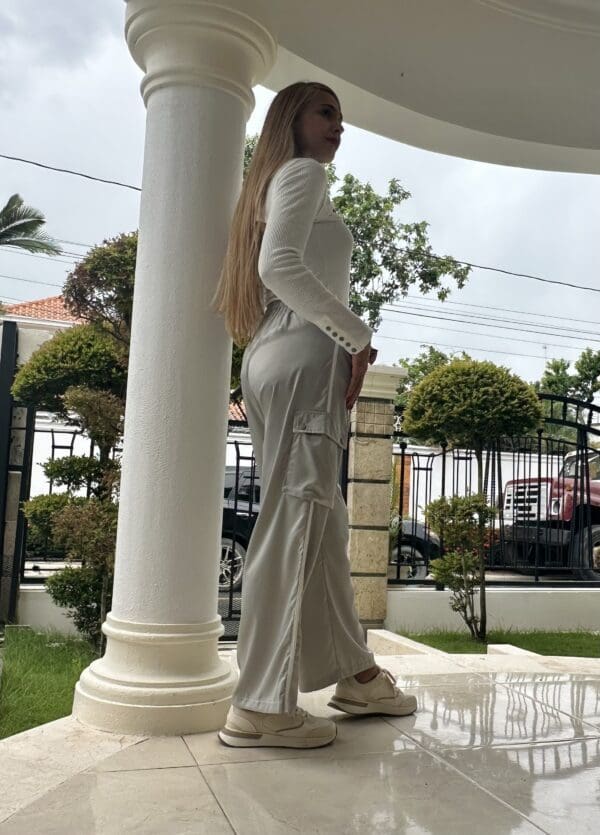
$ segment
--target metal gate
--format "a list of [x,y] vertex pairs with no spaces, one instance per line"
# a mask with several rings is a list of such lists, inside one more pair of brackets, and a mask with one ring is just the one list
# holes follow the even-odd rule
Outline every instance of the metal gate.
[[[537,583],[559,579],[569,583],[600,584],[600,407],[571,398],[541,393],[540,398],[544,411],[544,426],[533,436],[501,439],[483,451],[483,490],[489,503],[495,510],[495,517],[489,530],[487,556],[491,583],[495,583],[493,573],[510,572]],[[477,461],[473,451],[442,448],[425,453],[409,451],[407,441],[401,430],[401,412],[393,436],[399,448],[395,497],[396,525],[391,544],[388,577],[391,583],[429,583],[429,562],[444,553],[443,539],[428,529],[423,510],[432,499],[470,494],[477,491]],[[496,582],[511,582],[505,578]]]

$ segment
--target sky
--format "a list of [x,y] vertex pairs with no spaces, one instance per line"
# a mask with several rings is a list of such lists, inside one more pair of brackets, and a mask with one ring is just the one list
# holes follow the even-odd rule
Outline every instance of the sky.
[[[125,4],[120,0],[85,3],[80,0],[3,0],[0,12],[0,153],[138,186],[142,175],[145,111],[139,90],[142,73],[130,57],[123,34]],[[400,222],[427,221],[433,252],[473,263],[600,289],[598,220],[600,200],[599,176],[526,170],[460,159],[411,147],[348,125],[336,161],[337,174],[350,173],[382,192],[394,177],[413,195],[399,209]],[[465,349],[471,356],[504,365],[528,381],[540,379],[547,357],[575,360],[586,346],[600,351],[600,294],[476,269],[463,290],[453,291],[443,307],[434,297],[424,299],[415,288],[394,312],[387,312],[372,344],[379,350],[378,362],[390,364],[416,355],[430,343],[448,353]],[[46,216],[46,232],[62,241],[67,252],[84,254],[87,247],[138,227],[139,192],[0,158],[0,204],[16,192]],[[35,257],[4,249],[0,251],[0,298],[8,304],[57,294],[75,259]],[[248,134],[259,132],[273,93],[257,86],[256,107],[248,125]]]

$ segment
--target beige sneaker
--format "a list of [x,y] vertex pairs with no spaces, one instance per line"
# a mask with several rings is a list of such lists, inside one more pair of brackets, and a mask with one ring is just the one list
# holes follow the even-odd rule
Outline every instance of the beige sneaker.
[[337,735],[337,724],[331,720],[314,716],[299,707],[292,714],[272,714],[251,711],[231,706],[227,718],[225,727],[218,732],[219,739],[226,745],[236,747],[268,747],[307,748],[320,747],[331,743]]
[[343,679],[337,684],[335,693],[328,705],[344,712],[355,715],[372,714],[383,714],[401,716],[409,715],[415,712],[417,708],[417,701],[414,696],[405,694],[396,686],[396,680],[390,671],[381,668],[379,672],[373,679],[365,683],[358,682],[353,676]]

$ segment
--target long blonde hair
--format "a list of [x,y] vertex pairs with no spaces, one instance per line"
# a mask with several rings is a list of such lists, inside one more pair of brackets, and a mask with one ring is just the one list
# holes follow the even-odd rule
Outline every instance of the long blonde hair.
[[268,186],[274,174],[284,162],[300,154],[296,134],[298,120],[306,106],[321,92],[328,92],[337,99],[336,95],[328,86],[315,82],[297,82],[281,90],[275,97],[270,106],[246,175],[232,221],[227,248],[218,285],[212,304],[214,310],[224,315],[226,328],[237,345],[244,346],[253,336],[264,313],[261,282],[258,273],[258,259],[264,230],[263,209]]

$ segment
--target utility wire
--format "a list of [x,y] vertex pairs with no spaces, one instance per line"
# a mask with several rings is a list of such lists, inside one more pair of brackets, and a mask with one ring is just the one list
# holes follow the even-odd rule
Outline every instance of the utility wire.
[[[600,288],[585,286],[572,283],[549,279],[534,275],[512,271],[501,268],[481,265],[451,257],[455,263],[477,269],[496,272],[505,276],[525,278],[545,283],[568,287],[591,292],[600,293]],[[118,186],[141,192],[141,188],[133,185],[97,177],[76,171],[52,166],[27,159],[0,153],[0,158],[25,163],[46,169],[81,177],[91,180]],[[435,254],[427,253],[426,257],[436,260],[447,260],[448,256],[440,256]],[[410,248],[401,248],[397,251],[411,253],[420,251]]]
[[[544,278],[539,276],[511,271],[501,268],[481,265],[455,258],[451,256],[441,256],[429,253],[425,256],[437,260],[446,260],[450,258],[457,263],[477,269],[496,272],[500,274],[515,277],[527,278],[545,283],[569,287],[575,289],[583,290],[600,293],[600,286],[598,288],[566,282]],[[408,248],[399,248],[399,251],[411,253],[420,251]]]
[[47,261],[49,263],[57,263],[72,264],[78,259],[68,258],[70,259],[65,259],[60,256],[41,255],[24,251],[17,248],[8,247],[4,245],[0,245],[0,250],[3,252],[7,252],[11,254],[23,255],[29,257]]
[[401,307],[383,305],[382,310],[392,312],[396,315],[416,315],[423,311],[427,311],[427,315],[430,319],[435,314],[439,314],[438,318],[448,321],[454,321],[466,324],[479,324],[483,326],[503,329],[508,325],[518,325],[522,327],[547,328],[551,331],[539,331],[541,335],[559,336],[561,331],[567,335],[580,334],[584,337],[597,335],[598,329],[587,330],[545,323],[511,319],[503,317],[496,317],[469,311],[465,312],[452,310],[446,311],[443,306],[434,308],[421,306],[414,303]]
[[90,249],[90,248],[94,248],[95,244],[86,244],[78,242],[73,242],[73,241],[57,238],[55,239],[61,243],[64,243]]
[[8,275],[0,274],[0,278],[15,280],[20,281],[26,283],[38,284],[45,285],[62,289],[62,285],[60,285],[53,283],[42,281],[26,279]]
[[[439,320],[446,322],[452,322],[469,325],[483,325],[484,323],[468,320],[451,318],[447,316],[419,313],[408,311],[404,311],[401,315],[420,318]],[[533,330],[521,327],[512,327],[509,325],[490,324],[489,326],[501,330],[515,331],[521,333],[528,333],[546,336],[560,337],[561,334],[548,331],[543,331]],[[600,339],[595,337],[585,335],[580,337],[575,337],[590,342],[600,342]],[[395,320],[387,320],[396,322],[399,326],[401,323]],[[585,334],[587,332],[581,331],[577,333]],[[526,325],[530,323],[520,323]]]
[[69,169],[52,166],[38,162],[14,156],[4,154],[0,154],[0,158],[32,165],[45,169],[80,177],[90,180],[118,186],[136,191],[141,192],[141,188],[130,184],[123,183],[118,181],[101,178]]
[[504,355],[515,356],[526,358],[547,359],[559,359],[557,358],[548,358],[537,355],[531,355],[505,351],[472,347],[473,346],[458,346],[435,342],[429,342],[421,340],[385,336],[377,334],[376,338],[381,339],[386,339],[405,342],[417,343],[423,346],[432,345],[449,348],[456,350],[467,351],[480,351],[488,353],[495,353]]
[[[458,302],[447,298],[441,305],[452,305],[464,307],[468,307],[512,313],[520,315],[528,315],[545,318],[556,318],[565,321],[573,321],[585,324],[592,324],[600,327],[600,321],[580,319],[579,317],[567,317],[561,314],[539,313],[540,312],[518,310],[488,305],[480,305],[472,303]],[[405,298],[413,299],[428,303],[437,303],[439,300],[408,293]]]
[[[502,334],[498,335],[470,332],[469,336],[476,336],[489,339],[504,340],[506,341],[506,337]],[[581,347],[564,345],[555,343],[543,342],[546,346],[559,348],[565,350],[581,351]],[[441,327],[442,326],[435,326],[436,331],[441,331],[464,334],[464,330]],[[513,341],[533,344],[540,346],[541,340],[533,340],[513,337]],[[419,323],[406,323],[402,327],[420,327]],[[383,321],[395,321],[383,317]],[[585,342],[585,340],[580,341]]]
[[0,296],[0,301],[8,301],[18,303],[29,301],[27,300],[14,298],[9,296]]

